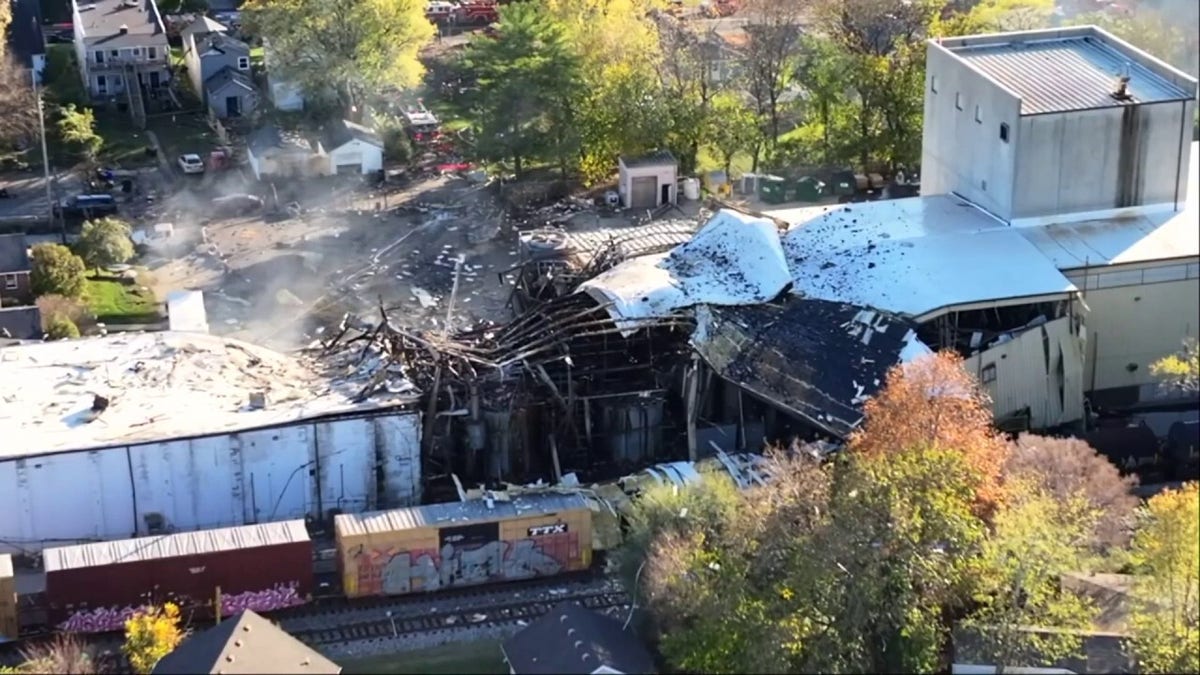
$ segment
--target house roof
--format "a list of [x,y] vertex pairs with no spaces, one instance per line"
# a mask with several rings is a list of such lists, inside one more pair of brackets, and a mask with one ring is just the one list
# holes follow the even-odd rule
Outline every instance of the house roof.
[[24,67],[31,67],[33,56],[46,54],[44,35],[41,26],[41,13],[39,0],[12,0],[12,15],[7,37],[11,51],[17,58],[19,63]]
[[366,127],[347,120],[335,120],[325,125],[322,135],[322,145],[327,152],[341,147],[354,140],[359,140],[380,148],[384,146],[381,136],[372,130]]
[[228,31],[227,27],[213,19],[205,15],[201,15],[181,31],[181,35],[217,33],[224,33]]
[[206,36],[202,41],[198,49],[201,54],[210,49],[217,51],[223,54],[234,53],[240,55],[249,56],[250,50],[249,45],[242,41],[222,33],[217,33]]
[[9,234],[0,236],[0,273],[26,272],[30,271],[30,261],[28,255],[28,245],[24,234]]
[[152,671],[156,675],[179,675],[205,673],[222,673],[228,675],[240,675],[286,673],[307,673],[336,675],[341,672],[341,667],[307,646],[255,612],[246,610],[223,621],[218,625],[191,636],[173,651],[161,659]]
[[42,338],[41,319],[40,310],[35,306],[20,306],[0,309],[0,339],[7,340],[37,340]]
[[557,606],[503,644],[504,654],[514,672],[519,675],[552,674],[590,674],[603,667],[627,674],[654,673],[655,669],[653,658],[633,633],[625,630],[619,621],[568,602]]
[[931,352],[916,336],[916,324],[895,315],[836,302],[793,298],[778,304],[737,307],[698,307],[696,314],[697,328],[691,340],[697,352],[719,376],[768,401],[789,410],[838,437],[846,437],[862,420],[862,404],[881,387],[890,368]]
[[1153,103],[1188,100],[1196,97],[1196,80],[1094,26],[944,39],[939,44],[956,57],[1021,99],[1021,114],[1026,115],[1114,107],[1129,104],[1112,97],[1116,78],[1123,74],[1129,75],[1128,89],[1134,103]]
[[[166,39],[165,30],[153,0],[136,0],[131,4],[126,4],[125,0],[98,0],[88,3],[83,0],[73,0],[79,9],[79,23],[74,27],[88,45],[99,44],[113,48],[119,47],[165,43]],[[123,36],[120,31],[123,26],[128,30]]]
[[639,156],[621,156],[619,160],[626,168],[670,165],[677,165],[677,161],[673,154],[666,150],[660,150]]
[[211,76],[205,81],[204,86],[206,91],[210,96],[217,94],[230,85],[234,85],[239,86],[249,91],[254,92],[255,88],[251,79],[243,72],[229,66],[225,66]]
[[251,132],[247,138],[247,147],[251,153],[260,156],[266,151],[273,149],[311,152],[311,145],[302,140],[298,134],[290,132],[285,132],[272,125],[268,125]]

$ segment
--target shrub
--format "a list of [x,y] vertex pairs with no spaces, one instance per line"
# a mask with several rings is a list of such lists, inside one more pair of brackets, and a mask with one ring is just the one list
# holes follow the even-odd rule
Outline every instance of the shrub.
[[134,256],[133,244],[130,237],[131,229],[127,223],[115,218],[102,218],[84,224],[81,237],[77,244],[77,249],[88,266],[97,269],[126,262]]
[[56,317],[64,317],[72,323],[82,332],[90,331],[95,325],[95,318],[84,302],[76,299],[54,294],[38,297],[36,304],[41,314],[43,325],[43,331],[49,332],[50,326]]
[[85,285],[85,268],[83,260],[70,251],[67,247],[58,244],[45,243],[35,245],[31,251],[31,285],[33,293],[38,296],[52,294],[75,298],[82,296]]
[[56,315],[51,321],[46,330],[46,338],[53,340],[76,338],[81,337],[78,327],[68,318],[61,315]]

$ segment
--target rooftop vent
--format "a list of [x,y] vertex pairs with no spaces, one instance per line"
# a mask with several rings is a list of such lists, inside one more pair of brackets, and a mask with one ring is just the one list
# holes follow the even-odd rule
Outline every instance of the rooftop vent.
[[1130,81],[1130,76],[1122,74],[1117,78],[1112,95],[1113,98],[1118,101],[1130,101],[1132,98],[1128,91],[1128,85]]
[[120,35],[126,35],[128,32],[128,26],[124,24],[123,24],[119,27],[119,31],[118,31]]
[[249,405],[250,409],[257,410],[264,409],[267,404],[267,393],[264,391],[257,391],[249,393]]

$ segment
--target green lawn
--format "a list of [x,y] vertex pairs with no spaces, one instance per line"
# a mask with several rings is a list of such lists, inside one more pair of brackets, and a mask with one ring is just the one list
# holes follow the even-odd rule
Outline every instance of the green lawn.
[[88,307],[96,317],[98,322],[114,324],[155,323],[163,318],[161,307],[150,290],[142,291],[138,284],[126,285],[115,279],[104,277],[90,276],[86,281],[85,296]]
[[102,165],[126,168],[153,165],[155,161],[152,157],[146,154],[146,149],[151,145],[147,135],[135,127],[129,115],[115,110],[95,110],[97,133],[105,140],[98,157]]
[[167,159],[173,162],[178,155],[189,153],[196,153],[204,156],[219,143],[217,136],[209,127],[204,117],[198,114],[180,114],[154,117],[148,121],[148,128],[154,131]]
[[358,660],[344,660],[340,662],[346,675],[503,675],[509,672],[505,663],[498,643],[490,641],[468,643],[454,643],[437,647],[392,655]]

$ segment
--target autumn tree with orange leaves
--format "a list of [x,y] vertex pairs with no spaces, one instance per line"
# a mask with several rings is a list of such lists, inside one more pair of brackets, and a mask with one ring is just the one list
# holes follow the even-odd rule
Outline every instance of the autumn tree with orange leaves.
[[[1011,442],[993,428],[990,399],[954,354],[938,354],[893,368],[882,390],[864,406],[864,422],[833,461],[819,463],[806,452],[769,452],[768,482],[733,493],[719,470],[694,488],[658,488],[636,503],[621,565],[668,663],[677,670],[703,672],[936,672],[948,669],[952,631],[967,627],[979,637],[971,661],[1009,666],[1041,665],[1031,652],[1051,660],[1079,651],[1078,630],[1089,626],[1094,610],[1086,601],[1060,593],[1060,574],[1094,569],[1098,553],[1123,547],[1128,539],[1131,483],[1084,443],[1029,436]],[[1050,641],[1025,629],[1038,624],[1066,628]]]

